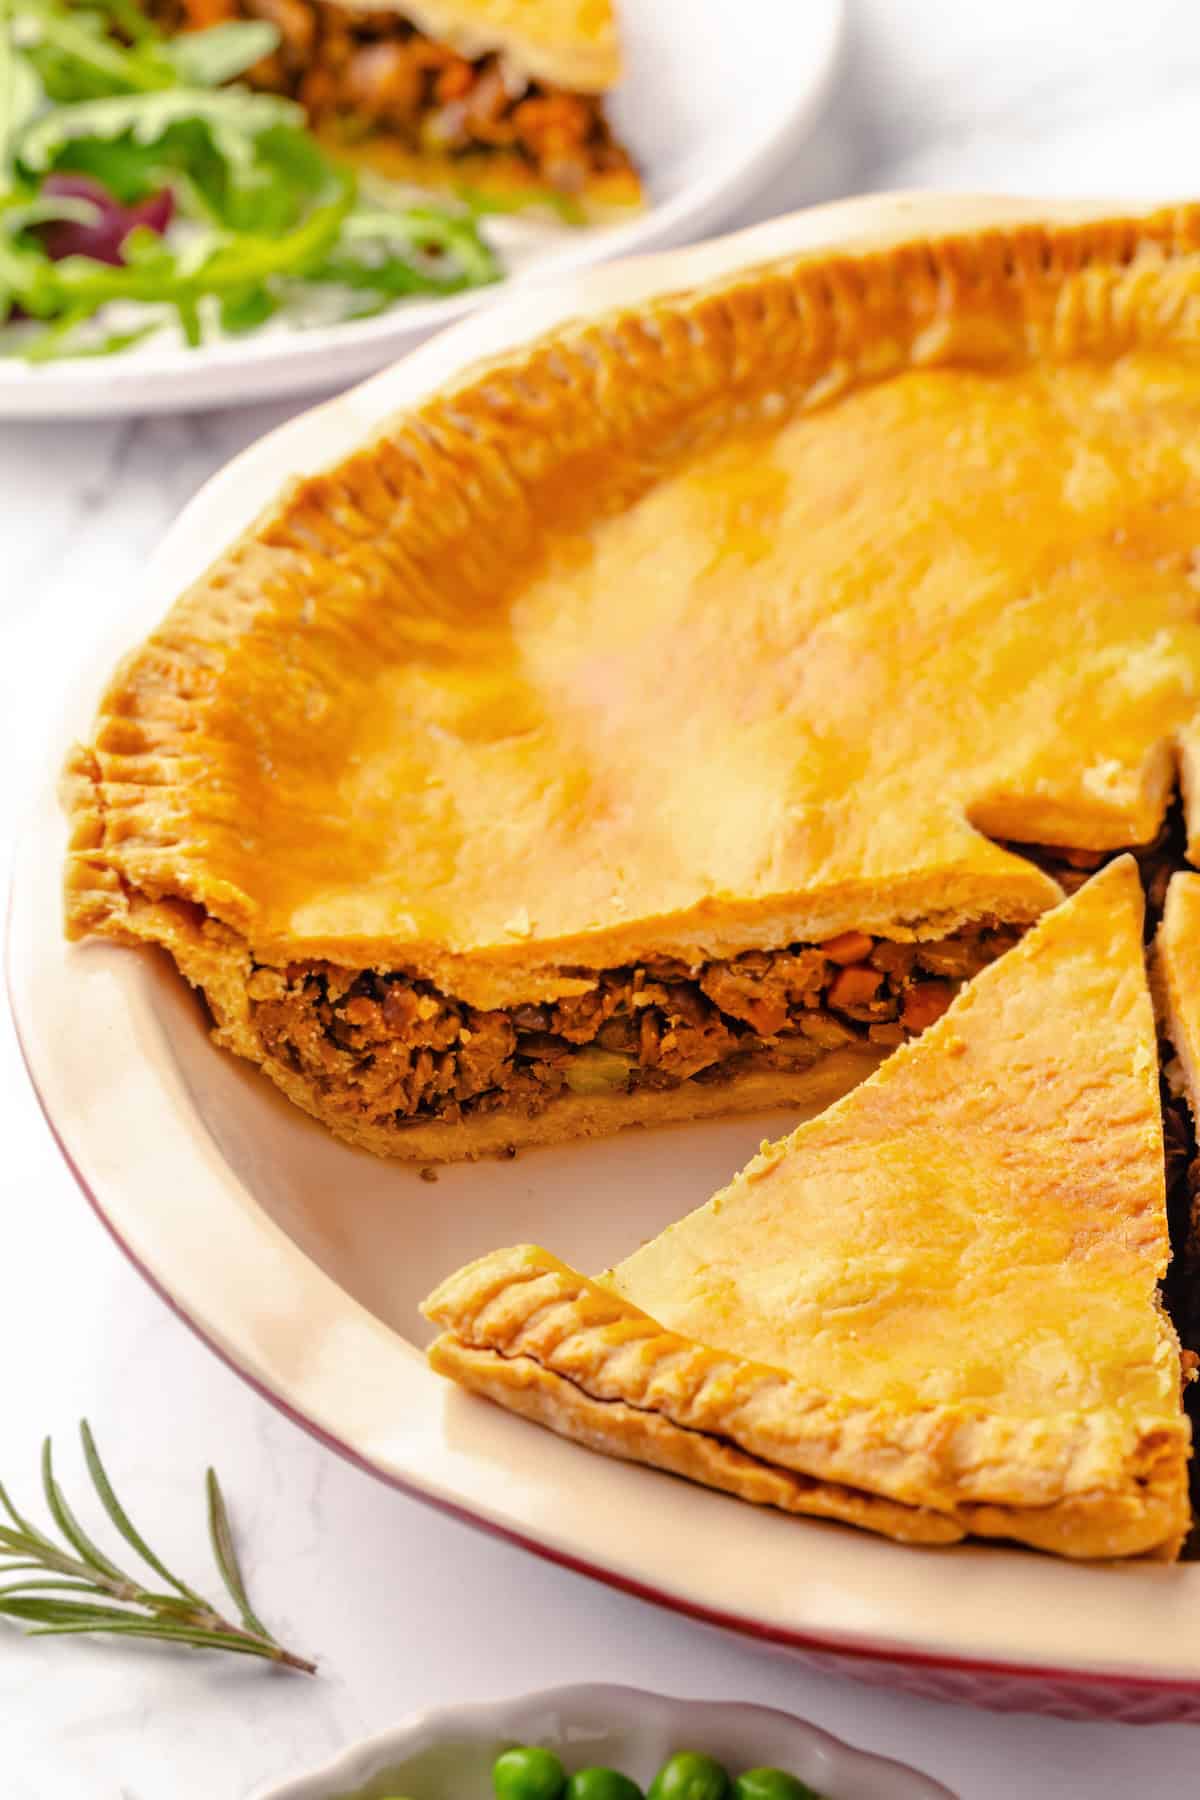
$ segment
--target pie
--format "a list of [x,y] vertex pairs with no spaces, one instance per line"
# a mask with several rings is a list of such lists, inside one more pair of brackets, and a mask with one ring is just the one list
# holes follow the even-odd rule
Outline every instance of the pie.
[[801,1119],[846,1092],[930,1022],[1090,871],[1130,846],[1157,885],[1196,818],[1200,684],[1200,208],[1141,217],[997,226],[801,254],[572,324],[466,372],[335,467],[293,483],[120,667],[70,768],[69,934],[163,945],[207,1000],[218,1042],[259,1064],[289,1097],[354,1145],[427,1164],[644,1124],[780,1105]]
[[944,1016],[843,1100],[763,1151],[717,1196],[594,1280],[529,1244],[487,1255],[444,1282],[423,1309],[444,1330],[429,1352],[434,1368],[518,1413],[598,1450],[674,1472],[762,1504],[851,1522],[909,1543],[946,1544],[970,1535],[1008,1539],[1078,1558],[1176,1555],[1189,1524],[1187,1477],[1190,1431],[1182,1409],[1180,1345],[1157,1294],[1169,1257],[1155,1022],[1143,961],[1141,891],[1133,858],[1122,857],[1096,876],[962,991]]
[[327,0],[147,0],[147,9],[168,32],[241,19],[266,19],[280,34],[277,48],[247,73],[250,83],[302,103],[314,130],[331,148],[361,159],[394,178],[474,189],[489,198],[551,197],[561,202],[584,202],[589,211],[636,205],[642,196],[636,169],[609,124],[604,101],[622,72],[612,0],[361,0],[350,6]]

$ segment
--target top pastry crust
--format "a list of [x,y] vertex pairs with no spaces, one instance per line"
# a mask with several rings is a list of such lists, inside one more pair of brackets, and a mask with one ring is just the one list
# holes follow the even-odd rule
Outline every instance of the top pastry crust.
[[1175,1553],[1187,1524],[1188,1427],[1182,1415],[1179,1344],[1156,1296],[1168,1255],[1154,1019],[1142,960],[1140,887],[1129,857],[1096,877],[962,992],[944,1018],[843,1100],[758,1156],[726,1189],[594,1282],[529,1245],[481,1259],[445,1282],[424,1308],[447,1332],[430,1352],[435,1368],[583,1442],[796,1511],[826,1513],[915,1541],[950,1541],[966,1533],[1010,1537],[1073,1556]]
[[622,73],[616,22],[611,0],[355,0],[356,10],[393,11],[415,24],[426,36],[449,45],[468,59],[500,51],[521,75],[578,92],[602,93],[615,85]]
[[563,330],[466,375],[334,469],[298,482],[208,571],[114,678],[76,772],[68,928],[129,936],[132,905],[185,901],[267,961],[325,957],[351,967],[406,967],[480,1007],[579,991],[580,972],[663,954],[690,960],[825,938],[847,929],[934,936],[983,915],[1029,921],[1057,897],[1053,881],[985,836],[1104,849],[1152,838],[1195,712],[1200,653],[1193,558],[1200,531],[1200,370],[1194,321],[1200,289],[1200,211],[1053,228],[1030,226],[892,246],[873,255],[802,257]]

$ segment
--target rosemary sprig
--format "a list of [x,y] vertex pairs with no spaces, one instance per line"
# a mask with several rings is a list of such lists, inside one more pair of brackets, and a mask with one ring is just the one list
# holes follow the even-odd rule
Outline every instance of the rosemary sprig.
[[119,1535],[172,1592],[156,1591],[123,1571],[87,1534],[68,1505],[54,1473],[51,1439],[44,1440],[41,1471],[45,1502],[65,1548],[20,1514],[0,1483],[0,1577],[22,1577],[0,1587],[0,1616],[15,1620],[34,1636],[94,1633],[156,1640],[262,1658],[312,1675],[317,1665],[283,1648],[253,1610],[247,1596],[224,1498],[214,1469],[207,1470],[206,1485],[209,1536],[218,1570],[242,1621],[236,1625],[168,1569],[135,1528],[115,1494],[86,1420],[80,1427],[85,1462],[98,1497]]

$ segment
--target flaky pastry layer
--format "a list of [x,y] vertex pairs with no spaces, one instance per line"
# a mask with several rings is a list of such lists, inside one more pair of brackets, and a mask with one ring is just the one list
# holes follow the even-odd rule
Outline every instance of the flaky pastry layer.
[[969,1535],[1007,1538],[1076,1558],[1176,1555],[1187,1525],[1185,1465],[1191,1436],[1186,1422],[1063,1413],[1051,1421],[997,1417],[961,1405],[904,1410],[840,1399],[789,1380],[781,1371],[709,1350],[663,1328],[634,1306],[533,1246],[519,1246],[481,1259],[441,1284],[422,1310],[446,1331],[429,1350],[433,1368],[517,1412],[592,1447],[697,1479],[756,1502],[862,1525],[907,1543],[949,1543]]

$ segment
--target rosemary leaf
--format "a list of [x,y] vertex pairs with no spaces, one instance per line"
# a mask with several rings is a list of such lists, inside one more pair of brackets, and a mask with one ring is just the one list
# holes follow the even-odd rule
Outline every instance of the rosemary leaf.
[[198,1594],[170,1572],[149,1547],[133,1525],[118,1500],[100,1458],[88,1423],[85,1419],[79,1426],[88,1470],[98,1494],[111,1520],[124,1538],[149,1566],[180,1594],[199,1605],[205,1605]]
[[103,1554],[87,1535],[74,1517],[59,1488],[53,1471],[51,1438],[44,1439],[42,1458],[42,1478],[47,1504],[62,1535],[67,1538],[84,1562],[97,1572],[120,1584],[131,1587],[135,1586],[123,1572]]
[[153,1592],[125,1574],[79,1523],[55,1476],[51,1442],[47,1438],[42,1452],[42,1482],[46,1504],[68,1550],[26,1519],[0,1486],[0,1531],[0,1613],[33,1636],[96,1634],[149,1640],[258,1658],[311,1674],[317,1665],[281,1647],[251,1606],[237,1554],[230,1517],[215,1471],[207,1470],[206,1491],[209,1533],[219,1572],[237,1608],[242,1624],[231,1622],[169,1570],[134,1527],[114,1491],[86,1421],[80,1425],[85,1460],[98,1497],[118,1533],[173,1591]]
[[0,1505],[8,1515],[17,1531],[24,1535],[35,1539],[43,1545],[51,1542],[18,1512],[9,1497],[3,1483],[0,1483]]
[[210,1538],[218,1568],[226,1587],[238,1608],[244,1627],[273,1643],[274,1639],[251,1608],[246,1592],[225,1502],[215,1470],[211,1467],[207,1470],[206,1484]]
[[62,1574],[85,1577],[94,1574],[87,1565],[58,1548],[50,1540],[37,1538],[27,1539],[22,1534],[10,1533],[4,1528],[0,1528],[0,1544],[8,1542],[23,1555],[36,1556],[39,1565],[49,1567]]
[[0,1599],[0,1614],[18,1619],[29,1619],[41,1622],[63,1622],[109,1620],[122,1620],[136,1615],[110,1603],[92,1603],[46,1598],[26,1593]]
[[307,1672],[314,1672],[315,1666],[270,1646],[247,1639],[183,1627],[158,1628],[153,1622],[130,1620],[98,1627],[90,1624],[55,1624],[32,1627],[27,1635],[37,1637],[87,1634],[101,1628],[107,1635],[157,1639],[180,1643],[197,1649],[215,1649],[277,1662]]
[[91,1593],[95,1590],[85,1582],[51,1579],[19,1582],[0,1588],[0,1597],[16,1594],[26,1595],[53,1590]]

